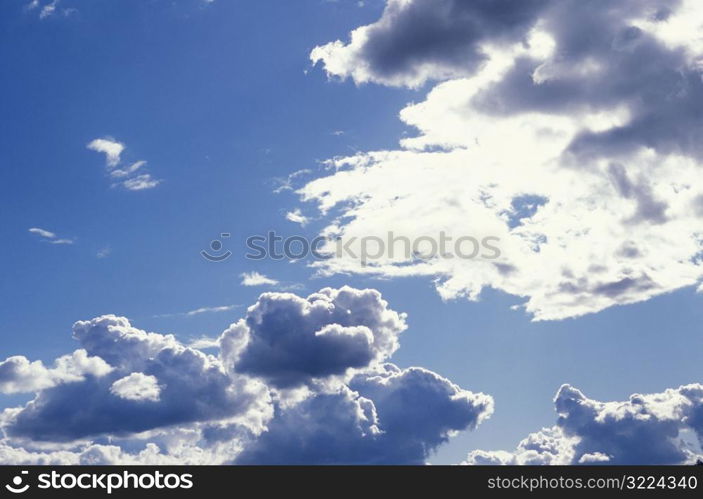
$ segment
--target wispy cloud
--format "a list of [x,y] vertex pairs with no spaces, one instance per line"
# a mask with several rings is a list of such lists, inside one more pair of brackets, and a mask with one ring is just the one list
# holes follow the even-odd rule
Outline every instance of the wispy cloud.
[[294,190],[293,182],[299,177],[312,173],[311,169],[301,169],[290,174],[286,177],[274,179],[277,185],[273,192],[277,194],[285,191],[289,191]]
[[154,318],[180,317],[192,317],[205,314],[220,313],[230,311],[242,306],[237,304],[220,306],[208,307],[204,307],[188,311],[175,313],[154,315]]
[[126,167],[113,170],[109,173],[112,178],[122,178],[127,177],[135,172],[147,164],[147,161],[142,160],[134,163]]
[[122,186],[131,191],[138,191],[145,190],[153,188],[157,186],[161,183],[161,180],[155,179],[149,174],[144,174],[133,178],[128,179],[121,183]]
[[94,139],[87,146],[88,149],[99,153],[105,154],[106,160],[106,164],[110,178],[117,180],[112,186],[120,186],[130,191],[139,191],[151,189],[157,187],[162,181],[153,177],[150,173],[143,172],[144,168],[147,163],[145,160],[140,160],[124,166],[120,166],[122,158],[122,154],[126,148],[124,144],[110,137]]
[[286,219],[294,223],[301,224],[299,225],[304,226],[309,223],[310,219],[304,215],[302,213],[300,209],[296,208],[295,210],[286,213]]
[[102,248],[101,248],[97,251],[96,256],[99,259],[103,259],[109,257],[112,252],[112,250],[110,246],[106,246]]
[[57,7],[58,3],[59,0],[53,0],[53,1],[43,6],[41,10],[39,15],[40,19],[43,19],[52,15],[56,12]]
[[258,272],[242,273],[241,276],[242,278],[241,285],[251,287],[256,286],[274,286],[279,284],[279,281],[268,277]]
[[187,316],[193,316],[211,313],[217,313],[229,311],[235,309],[240,305],[226,305],[228,306],[209,307],[205,307],[189,311],[184,314]]
[[58,237],[56,233],[40,228],[34,227],[27,230],[31,233],[38,236],[44,241],[57,245],[67,245],[74,244],[75,241],[73,239],[63,238]]

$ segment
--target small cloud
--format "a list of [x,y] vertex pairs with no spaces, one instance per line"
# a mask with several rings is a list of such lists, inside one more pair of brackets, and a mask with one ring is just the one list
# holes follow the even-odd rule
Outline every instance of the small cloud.
[[121,183],[122,186],[131,191],[138,191],[145,190],[153,188],[157,186],[161,183],[161,180],[155,179],[149,174],[143,174],[136,177],[128,179]]
[[304,226],[309,223],[310,219],[302,214],[301,210],[296,208],[295,210],[286,214],[286,219],[291,222],[301,224],[299,225]]
[[147,164],[147,162],[143,160],[138,161],[127,167],[113,170],[109,173],[112,178],[123,178],[128,176],[134,173],[138,170],[143,166]]
[[234,310],[242,305],[235,304],[233,305],[220,306],[210,307],[204,307],[184,312],[175,313],[169,314],[162,314],[154,316],[154,318],[163,318],[180,316],[189,317],[212,313],[219,313]]
[[103,259],[108,257],[112,252],[112,251],[111,247],[107,246],[102,248],[97,251],[96,256],[99,259]]
[[105,154],[107,167],[109,175],[112,179],[118,180],[113,186],[120,186],[130,191],[139,191],[151,189],[159,185],[162,181],[153,177],[150,173],[143,173],[135,175],[138,171],[143,171],[143,167],[148,163],[144,160],[134,162],[127,166],[120,166],[122,154],[126,148],[124,144],[111,138],[99,138],[90,142],[86,147],[90,150]]
[[44,238],[48,239],[52,239],[56,238],[56,234],[47,230],[39,228],[30,228],[29,231],[31,233],[36,234]]
[[241,285],[251,287],[256,286],[274,286],[279,284],[279,281],[269,278],[266,276],[257,272],[250,272],[241,274],[242,280]]
[[238,305],[226,305],[228,306],[210,307],[205,307],[190,311],[185,313],[186,316],[193,316],[200,315],[208,313],[218,313],[232,310],[238,307]]
[[60,245],[67,245],[74,244],[74,240],[65,238],[60,238],[54,233],[50,231],[40,228],[32,227],[27,231],[38,236],[43,240],[51,244]]
[[96,152],[105,154],[108,167],[112,168],[118,165],[120,161],[121,155],[125,149],[125,145],[110,138],[100,138],[92,141],[87,145],[88,149]]
[[332,134],[330,135],[339,136],[345,135],[345,131],[341,130],[336,130],[330,133]]
[[59,0],[54,0],[50,3],[45,5],[41,10],[39,16],[40,19],[43,19],[52,15],[56,12],[57,7]]
[[294,190],[293,183],[296,178],[312,173],[311,169],[301,169],[290,174],[284,178],[276,178],[275,181],[278,185],[273,192],[277,194],[289,190]]

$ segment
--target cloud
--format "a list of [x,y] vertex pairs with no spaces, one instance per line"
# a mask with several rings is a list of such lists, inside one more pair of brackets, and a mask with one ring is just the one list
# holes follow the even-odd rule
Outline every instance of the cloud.
[[221,313],[230,311],[240,307],[242,305],[232,305],[219,306],[207,307],[203,307],[184,312],[177,313],[163,314],[159,314],[152,317],[156,318],[161,318],[181,316],[188,317],[193,317],[205,314],[217,313]]
[[[700,211],[703,125],[700,109],[703,94],[701,26],[690,20],[703,16],[701,2],[649,0],[525,2],[514,11],[497,7],[511,2],[438,2],[390,0],[380,21],[356,31],[349,45],[334,43],[313,52],[331,74],[394,85],[416,85],[428,79],[440,80],[422,102],[411,104],[400,112],[401,120],[418,131],[402,140],[399,149],[367,152],[328,161],[333,171],[297,189],[303,201],[315,203],[327,223],[322,234],[357,241],[351,248],[358,256],[362,237],[386,237],[390,229],[396,237],[438,239],[443,232],[454,244],[462,238],[496,238],[499,258],[418,258],[387,254],[367,265],[346,253],[314,264],[321,274],[358,274],[385,277],[424,276],[433,281],[442,299],[479,299],[482,290],[488,286],[523,299],[523,308],[537,320],[560,320],[637,302],[702,282],[703,218]],[[501,29],[460,30],[471,22]],[[401,42],[414,33],[413,44]]]
[[280,409],[266,432],[240,454],[235,462],[239,464],[424,464],[431,452],[454,432],[474,427],[492,413],[493,403],[490,397],[465,391],[434,373],[418,368],[403,370],[390,363],[374,371],[357,375],[348,386],[335,392],[316,395],[290,408]]
[[256,286],[274,286],[279,284],[279,281],[270,278],[258,272],[253,272],[245,273],[241,274],[242,281],[241,282],[242,285],[251,287]]
[[[73,334],[90,356],[98,356],[113,367],[111,373],[102,377],[86,376],[83,381],[62,384],[39,392],[33,401],[13,415],[5,430],[10,436],[42,441],[69,441],[106,434],[125,435],[173,425],[222,419],[260,420],[267,407],[267,391],[260,383],[226,374],[218,360],[199,351],[184,346],[172,336],[146,332],[132,327],[127,319],[114,316],[104,316],[88,321],[79,321],[74,325]],[[159,399],[146,404],[124,394],[136,392],[135,382],[139,381],[143,390],[152,378],[158,379]],[[154,394],[153,386],[147,393]]]
[[625,402],[601,402],[588,398],[580,391],[569,385],[562,385],[554,400],[558,416],[557,425],[533,434],[519,444],[513,453],[501,452],[472,451],[467,460],[467,464],[552,464],[598,464],[631,465],[680,464],[695,462],[698,456],[684,437],[684,431],[693,431],[701,440],[703,427],[700,416],[703,412],[703,385],[694,384],[656,394],[644,395],[634,394]]
[[123,178],[131,175],[141,168],[147,164],[147,162],[143,160],[134,163],[126,167],[112,170],[110,172],[110,176],[113,178]]
[[83,348],[57,360],[51,369],[22,357],[12,357],[0,364],[0,390],[6,393],[36,392],[34,399],[24,405],[0,411],[0,464],[128,464],[329,463],[422,463],[455,432],[473,428],[493,413],[492,397],[467,391],[437,374],[418,367],[403,369],[382,362],[397,349],[397,336],[405,327],[404,316],[391,310],[376,290],[338,289],[326,288],[306,298],[284,293],[266,293],[248,310],[246,318],[230,326],[217,341],[202,339],[196,343],[203,348],[218,348],[218,356],[207,355],[193,345],[185,346],[173,336],[139,330],[127,318],[108,315],[74,323],[73,337]]
[[112,252],[112,248],[108,246],[106,246],[101,248],[96,252],[96,256],[98,259],[102,259],[106,258],[110,256]]
[[54,233],[50,231],[44,229],[38,228],[30,228],[27,232],[37,235],[45,241],[51,244],[60,245],[67,245],[74,244],[75,241],[72,239],[64,238],[60,238]]
[[99,138],[91,141],[87,146],[87,148],[93,151],[105,154],[108,167],[116,167],[120,162],[122,153],[125,149],[125,145],[110,138]]
[[230,311],[240,306],[238,305],[228,305],[224,306],[210,307],[205,307],[189,311],[184,314],[190,317],[210,313],[219,313],[223,312]]
[[163,181],[155,179],[149,174],[144,174],[125,180],[122,184],[127,190],[134,191],[139,191],[144,190],[151,189],[159,185]]
[[200,350],[212,348],[219,348],[219,338],[215,338],[204,336],[196,339],[191,342],[188,346],[192,348]]
[[256,304],[248,309],[246,318],[231,326],[220,338],[225,364],[236,372],[262,377],[275,386],[288,387],[346,373],[351,369],[360,369],[388,358],[398,347],[398,335],[406,328],[404,315],[389,309],[379,292],[372,290],[360,290],[344,287],[338,290],[326,288],[305,298],[287,293],[264,293]]
[[548,0],[502,0],[486,1],[452,0],[388,0],[382,16],[377,22],[358,28],[351,33],[350,42],[346,44],[339,40],[314,49],[310,56],[313,63],[323,62],[328,74],[344,78],[351,77],[358,83],[374,82],[392,85],[418,86],[428,80],[438,80],[472,74],[488,57],[483,48],[484,43],[505,44],[523,41],[526,33],[536,22],[541,11],[552,2]]
[[41,20],[52,15],[56,12],[57,6],[60,0],[52,0],[51,2],[46,4],[42,7],[39,16]]
[[301,213],[300,209],[296,209],[287,213],[286,214],[286,219],[291,222],[299,224],[303,227],[309,223],[310,219]]
[[133,373],[116,381],[110,386],[110,392],[114,395],[127,400],[140,401],[159,402],[161,390],[158,380],[155,376],[149,376],[142,373]]
[[56,360],[53,368],[48,368],[40,361],[30,362],[25,356],[17,356],[11,357],[0,363],[0,393],[6,394],[35,392],[66,383],[84,381],[86,376],[101,377],[110,373],[113,369],[99,357],[90,357],[85,350],[76,350],[73,354],[61,357]]
[[137,191],[148,190],[156,187],[162,183],[162,180],[154,178],[150,173],[140,173],[148,162],[142,160],[134,162],[126,166],[120,166],[122,154],[126,148],[124,144],[110,138],[100,138],[92,141],[86,147],[93,151],[105,154],[108,174],[112,179],[116,181],[112,186],[120,186],[129,191]]

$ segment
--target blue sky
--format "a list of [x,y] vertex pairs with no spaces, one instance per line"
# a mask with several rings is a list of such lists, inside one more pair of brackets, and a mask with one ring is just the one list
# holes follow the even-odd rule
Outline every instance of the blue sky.
[[[562,383],[570,383],[595,401],[627,400],[632,393],[658,393],[700,380],[701,297],[685,278],[666,280],[654,271],[678,259],[652,243],[663,261],[645,262],[658,292],[642,285],[643,295],[582,297],[573,312],[530,293],[552,284],[527,280],[513,287],[493,277],[483,278],[481,299],[468,301],[463,280],[453,296],[439,295],[437,277],[419,272],[399,276],[388,266],[369,276],[341,262],[338,273],[320,276],[303,262],[246,260],[245,238],[272,230],[283,235],[315,235],[329,225],[331,217],[314,209],[330,190],[361,188],[323,165],[323,161],[367,151],[396,151],[400,140],[417,135],[417,117],[398,119],[402,108],[426,100],[429,92],[444,81],[469,77],[440,58],[412,71],[379,69],[366,46],[351,55],[368,65],[340,69],[334,50],[311,65],[310,52],[382,17],[384,0],[347,1],[141,0],[60,0],[51,16],[23,0],[5,0],[0,6],[0,235],[1,358],[19,355],[48,364],[77,347],[70,331],[74,322],[110,314],[127,317],[136,329],[174,334],[183,345],[203,336],[215,338],[244,315],[262,291],[291,291],[303,297],[325,287],[373,288],[380,291],[392,310],[409,314],[393,362],[402,369],[420,365],[469,391],[491,395],[496,411],[473,431],[463,431],[427,458],[432,463],[457,463],[475,449],[513,450],[522,438],[556,422],[553,400]],[[160,184],[137,192],[113,183],[105,166],[105,156],[85,147],[99,137],[123,143],[122,166],[145,160],[144,170]],[[309,203],[291,190],[275,191],[291,173],[309,168],[296,189],[317,178],[331,179],[323,187],[307,184]],[[223,263],[207,262],[199,253],[224,232],[233,234],[224,244],[234,255]],[[396,214],[374,211],[360,212],[367,225],[346,225],[350,233],[390,226]],[[276,287],[241,286],[241,273],[258,272],[280,282]],[[424,135],[451,149],[452,132],[433,122],[425,127]],[[21,406],[35,395],[10,393],[0,396],[0,409]],[[303,227],[285,219],[297,207],[314,220]],[[644,189],[624,196],[644,211],[649,191]],[[71,243],[57,245],[29,228],[42,228]],[[198,309],[228,306],[228,311],[187,314]],[[463,278],[461,271],[442,269],[437,276]],[[580,247],[568,254],[574,262],[586,257]],[[250,460],[267,455],[265,450],[252,447]],[[653,149],[667,155],[666,147],[654,141]],[[532,298],[533,307],[514,309]],[[399,181],[418,173],[411,168]]]

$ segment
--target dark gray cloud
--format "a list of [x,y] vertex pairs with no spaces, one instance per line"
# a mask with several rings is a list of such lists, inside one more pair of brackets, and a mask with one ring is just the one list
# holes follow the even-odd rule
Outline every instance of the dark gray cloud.
[[494,411],[492,397],[467,391],[436,374],[421,368],[400,369],[392,364],[380,364],[398,348],[398,334],[405,329],[405,315],[392,311],[376,290],[326,289],[305,298],[279,293],[265,293],[248,311],[247,318],[231,326],[221,337],[219,359],[182,344],[173,336],[151,333],[133,327],[126,318],[110,315],[75,323],[72,334],[84,349],[58,359],[52,369],[17,356],[0,363],[0,387],[8,392],[35,391],[37,396],[25,406],[0,412],[0,463],[109,464],[239,463],[296,464],[421,463],[455,431],[473,428]]
[[[64,441],[105,434],[121,435],[190,422],[215,420],[243,414],[267,395],[255,384],[243,379],[235,379],[226,374],[218,360],[201,352],[184,346],[170,336],[144,332],[131,326],[127,319],[114,316],[105,316],[89,321],[75,323],[74,335],[90,355],[97,356],[109,362],[113,369],[109,374],[99,377],[86,374],[83,381],[62,384],[39,392],[36,398],[16,415],[5,430],[11,436],[41,440]],[[158,400],[137,400],[118,395],[114,384],[134,373],[156,378],[159,388]]]
[[405,328],[404,316],[391,310],[376,290],[358,290],[345,287],[338,290],[327,288],[306,298],[286,293],[265,293],[248,311],[246,319],[230,327],[220,338],[225,363],[239,373],[261,377],[277,387],[288,387],[309,382],[315,379],[344,374],[350,368],[363,368],[389,357],[398,347],[398,336]]
[[575,446],[574,462],[580,462],[585,455],[601,454],[609,457],[607,463],[612,464],[649,465],[683,463],[688,456],[677,439],[682,426],[684,399],[673,391],[655,401],[640,395],[632,395],[628,402],[606,404],[588,399],[578,390],[565,384],[559,391],[554,402],[559,416],[557,424],[567,436],[573,436],[580,439]]
[[577,111],[603,111],[627,105],[631,117],[626,124],[603,131],[584,131],[572,142],[569,152],[581,160],[602,157],[624,157],[643,147],[651,148],[662,154],[681,154],[703,158],[703,84],[700,66],[691,64],[683,48],[667,46],[652,34],[632,25],[632,20],[646,18],[664,21],[667,17],[660,15],[664,7],[670,12],[680,7],[681,1],[647,0],[567,0],[554,3],[541,18],[541,27],[555,39],[555,53],[547,61],[525,57],[517,59],[514,66],[500,82],[478,94],[472,105],[486,113],[509,115],[533,111],[568,114]]
[[[415,0],[409,1],[389,0],[382,16],[377,22],[361,28],[352,34],[351,44],[344,46],[340,42],[316,49],[312,54],[313,61],[323,60],[328,72],[344,77],[351,76],[358,82],[373,81],[392,84],[417,85],[429,79],[441,79],[446,77],[470,74],[486,57],[481,47],[482,43],[489,41],[495,43],[520,41],[536,21],[539,14],[552,0]],[[346,61],[342,67],[333,59],[338,57]]]
[[627,401],[615,402],[602,402],[590,399],[577,389],[569,385],[562,385],[554,400],[558,417],[556,426],[534,433],[520,443],[514,453],[477,451],[470,453],[467,463],[472,464],[597,464],[630,465],[682,464],[695,462],[697,458],[696,447],[682,434],[687,430],[693,430],[701,440],[703,425],[703,385],[694,384],[649,395],[634,394]]
[[334,393],[320,393],[291,408],[279,409],[267,432],[246,448],[236,461],[240,464],[423,464],[435,448],[447,440],[450,432],[473,428],[493,412],[493,400],[488,396],[465,391],[435,373],[420,368],[400,369],[393,365],[387,364],[375,370],[356,375],[346,387]]
[[627,123],[604,131],[585,131],[576,137],[568,150],[578,161],[601,157],[622,158],[643,147],[651,148],[662,154],[681,154],[703,158],[703,86],[701,65],[691,61],[683,47],[668,46],[654,35],[633,24],[636,19],[664,23],[682,6],[681,0],[425,0],[402,1],[388,0],[384,13],[378,21],[355,31],[349,44],[337,42],[316,48],[312,54],[313,61],[323,61],[328,73],[343,77],[352,76],[357,82],[372,81],[392,85],[417,85],[429,80],[439,80],[472,75],[486,58],[481,45],[525,41],[535,25],[555,41],[554,53],[546,59],[524,55],[517,58],[512,69],[500,80],[474,97],[471,106],[487,114],[510,115],[534,111],[563,114],[586,111],[604,111],[626,106],[631,114]]

